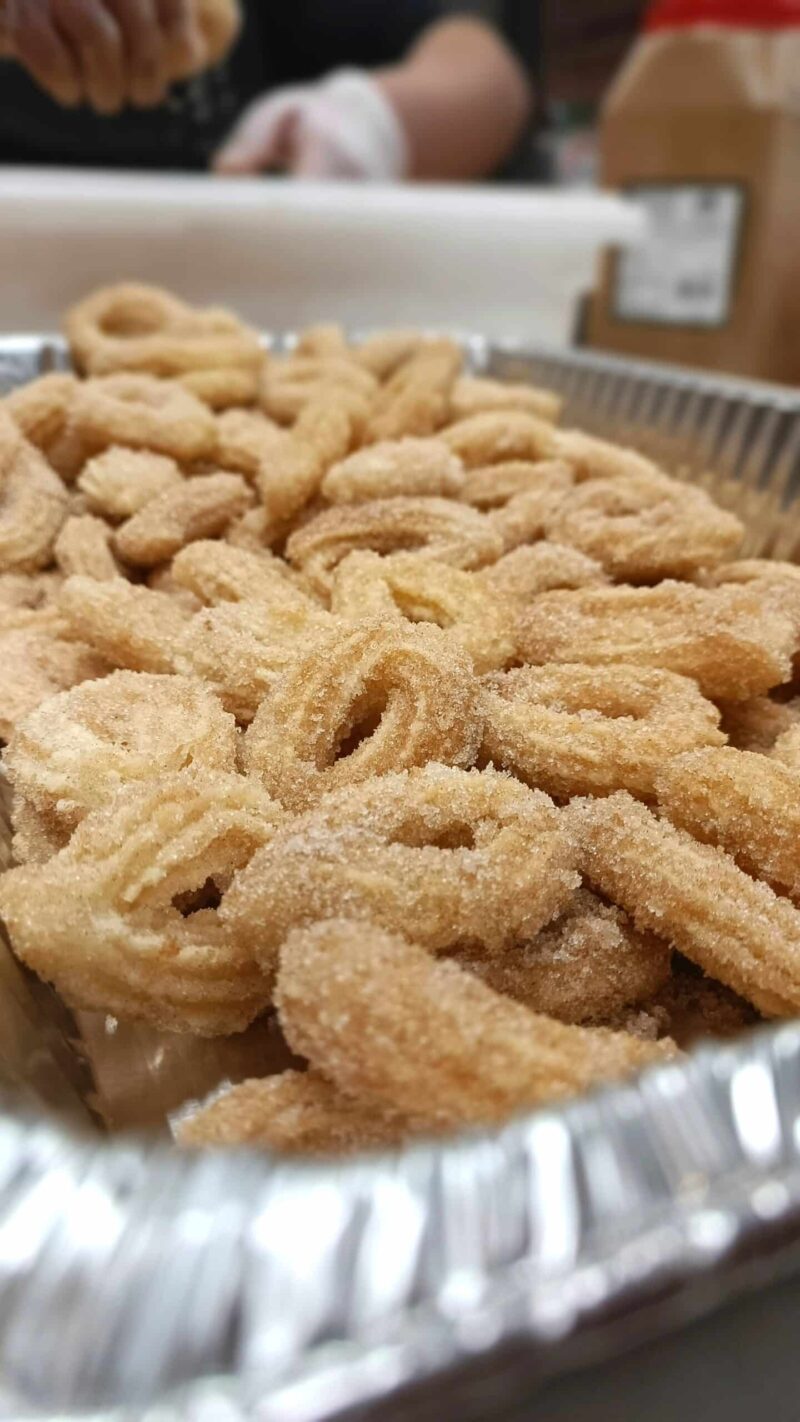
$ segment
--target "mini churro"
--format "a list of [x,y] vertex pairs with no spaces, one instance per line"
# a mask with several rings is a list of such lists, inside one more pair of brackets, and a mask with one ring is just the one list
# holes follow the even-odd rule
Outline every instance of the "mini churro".
[[477,673],[502,668],[511,661],[516,651],[513,605],[509,597],[488,587],[479,576],[414,553],[398,553],[384,557],[367,551],[350,553],[338,566],[331,595],[331,611],[353,622],[374,615],[385,619],[436,624],[467,651]]
[[200,683],[176,676],[119,671],[99,680],[89,681],[49,698],[19,723],[3,758],[12,787],[58,828],[71,831],[89,811],[107,803],[121,786],[146,781],[155,775],[194,767],[231,772],[236,769],[237,742],[235,724],[210,691]]
[[[324,1156],[390,1147],[469,1124],[490,1124],[663,1060],[700,1035],[729,1036],[765,1016],[800,1015],[800,568],[769,559],[737,559],[744,527],[706,494],[637,451],[559,424],[559,393],[494,377],[505,358],[417,331],[384,331],[355,344],[338,324],[320,323],[270,345],[233,314],[130,281],[92,292],[65,319],[74,372],[52,371],[0,399],[0,735],[11,798],[14,868],[0,877],[0,907],[14,951],[73,1007],[197,1036],[240,1032],[263,1013],[305,1060],[282,1055],[279,1074],[206,1095],[211,1080],[200,1079],[175,1133],[183,1146],[248,1144],[286,1154]],[[195,0],[209,55],[225,52],[237,24],[234,0]],[[567,396],[566,414],[583,406],[577,386]]]
[[611,1022],[623,1012],[652,999],[669,981],[671,955],[668,943],[650,933],[639,933],[623,910],[602,900],[582,887],[557,919],[530,941],[502,955],[479,955],[467,952],[457,958],[461,965],[476,974],[493,989],[535,1010],[569,1023]]
[[244,768],[257,776],[278,802],[295,811],[305,810],[327,791],[432,761],[466,767],[474,763],[483,730],[480,700],[470,657],[435,627],[388,622],[375,618],[317,638],[311,650],[294,661],[264,699],[243,739]]
[[492,562],[504,551],[503,540],[488,518],[470,508],[442,498],[397,497],[353,506],[342,506],[323,511],[291,535],[286,546],[288,561],[301,570],[320,596],[330,595],[334,573],[340,562],[351,552],[364,548],[381,553],[414,550],[453,566],[470,569]]
[[578,802],[569,812],[583,846],[582,866],[590,882],[627,911],[639,930],[659,933],[705,971],[739,993],[768,1015],[791,1016],[800,1010],[800,911],[763,883],[751,879],[724,850],[701,843],[654,814],[623,791],[604,799]]
[[593,666],[578,664],[520,668],[486,678],[484,751],[496,766],[511,770],[523,780],[561,799],[584,794],[603,795],[622,788],[649,799],[664,760],[697,746],[722,746],[718,709],[702,695],[694,681],[662,669],[621,664]]
[[598,665],[616,662],[663,668],[695,679],[706,696],[712,699],[745,700],[762,695],[789,678],[796,637],[792,619],[777,612],[771,602],[752,586],[705,589],[669,580],[654,587],[585,588],[547,593],[519,618],[518,631],[521,658],[533,664],[582,661]]
[[743,869],[796,899],[800,898],[800,774],[775,758],[726,747],[691,751],[666,762],[655,781],[658,801],[672,822],[698,838],[726,849]]
[[287,1070],[271,1077],[243,1081],[179,1122],[175,1133],[179,1144],[186,1147],[253,1146],[287,1155],[316,1156],[337,1156],[400,1145],[414,1133],[410,1122],[400,1115],[376,1111],[372,1104],[356,1101],[346,1096],[317,1072]]
[[663,1061],[676,1054],[672,1042],[645,1042],[627,1034],[565,1025],[497,994],[453,962],[438,962],[406,939],[369,925],[336,920],[295,932],[282,947],[276,998],[288,1041],[341,1089],[357,1099],[429,1122],[431,1128],[502,1121],[515,1111],[576,1093],[601,1080],[618,1079],[650,1063]]
[[380,924],[392,931],[407,932],[431,952],[444,952],[466,943],[480,943],[487,952],[500,952],[529,939],[565,906],[578,883],[576,853],[567,817],[544,795],[492,770],[478,772],[431,764],[424,768],[376,777],[362,784],[331,792],[314,809],[288,822],[232,885],[223,912],[240,937],[251,942],[265,966],[274,963],[286,934],[295,926],[343,913]]
[[180,902],[212,881],[220,890],[274,831],[277,809],[256,782],[233,774],[184,771],[128,786],[82,821],[66,847],[44,863],[20,865],[0,878],[0,909],[18,955],[45,979],[54,983],[69,1005],[146,1021],[166,1029],[212,1035],[242,1030],[270,1001],[270,983],[257,966],[249,950],[222,926],[219,909],[204,906],[184,915]]

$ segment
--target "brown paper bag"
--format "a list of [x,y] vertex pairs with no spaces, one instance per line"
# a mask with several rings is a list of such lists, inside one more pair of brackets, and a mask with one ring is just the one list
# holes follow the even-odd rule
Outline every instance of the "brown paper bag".
[[651,235],[639,250],[609,254],[604,263],[600,288],[590,306],[588,344],[623,353],[725,370],[788,383],[800,382],[800,0],[666,0],[651,11],[648,32],[640,39],[613,86],[605,106],[602,127],[603,181],[641,202],[651,218]]

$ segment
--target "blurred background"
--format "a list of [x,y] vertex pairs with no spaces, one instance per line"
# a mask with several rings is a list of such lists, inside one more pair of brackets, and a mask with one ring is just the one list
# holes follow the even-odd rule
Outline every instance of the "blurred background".
[[800,221],[800,112],[794,76],[800,69],[800,0],[566,0],[295,0],[290,8],[257,0],[0,0],[0,330],[52,330],[63,307],[89,286],[127,276],[172,285],[190,300],[236,304],[250,319],[275,328],[331,316],[357,327],[414,322],[555,347],[583,341],[601,349],[792,384],[800,383],[800,279],[794,234]]
[[599,127],[601,100],[633,45],[646,9],[646,0],[573,0],[569,3],[545,0],[538,4],[525,0],[487,0],[475,6],[487,19],[499,25],[519,53],[528,58],[535,94],[533,122],[527,145],[526,172],[537,181],[565,185],[591,185],[600,180]]

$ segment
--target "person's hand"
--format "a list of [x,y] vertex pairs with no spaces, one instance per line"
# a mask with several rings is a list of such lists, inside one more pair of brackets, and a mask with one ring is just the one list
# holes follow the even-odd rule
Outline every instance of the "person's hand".
[[159,104],[172,81],[194,71],[204,48],[190,0],[7,0],[0,42],[0,52],[13,56],[45,91],[60,104],[71,106],[84,102],[103,115],[117,113],[127,102],[143,108]]
[[302,178],[392,180],[403,176],[407,165],[407,147],[404,132],[389,100],[383,95],[379,83],[362,71],[342,71],[316,83],[282,89],[251,104],[215,156],[213,165],[216,172],[227,175],[251,174],[270,169],[280,169]]

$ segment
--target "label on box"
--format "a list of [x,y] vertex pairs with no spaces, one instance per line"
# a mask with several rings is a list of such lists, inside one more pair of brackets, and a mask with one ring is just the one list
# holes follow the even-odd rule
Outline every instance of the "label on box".
[[621,253],[616,264],[614,311],[617,320],[703,327],[722,327],[729,318],[745,204],[743,187],[733,183],[631,184],[625,195],[645,207],[650,231],[642,244]]

